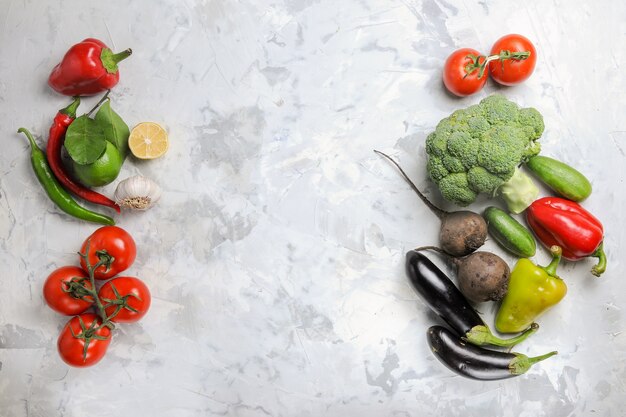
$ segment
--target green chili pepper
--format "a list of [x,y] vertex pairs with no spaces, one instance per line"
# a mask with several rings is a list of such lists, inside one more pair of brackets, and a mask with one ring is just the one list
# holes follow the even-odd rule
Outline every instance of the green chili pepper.
[[37,145],[31,133],[26,128],[20,128],[17,133],[24,133],[30,142],[31,150],[31,163],[37,178],[51,200],[63,211],[77,218],[105,225],[114,225],[114,220],[106,215],[91,211],[79,205],[59,183],[56,179],[48,164],[45,154]]
[[553,258],[549,265],[543,267],[535,265],[529,259],[523,258],[518,261],[510,276],[508,291],[497,314],[495,324],[498,331],[504,333],[512,333],[521,331],[527,328],[541,313],[560,302],[566,294],[567,287],[563,280],[556,275],[556,270],[562,254],[560,246],[551,246],[551,252]]

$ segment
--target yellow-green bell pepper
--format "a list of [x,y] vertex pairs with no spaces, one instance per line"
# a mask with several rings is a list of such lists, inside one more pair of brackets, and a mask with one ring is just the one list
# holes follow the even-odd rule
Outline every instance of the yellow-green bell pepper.
[[562,300],[566,294],[567,287],[563,280],[556,275],[556,270],[563,252],[559,246],[551,246],[551,252],[553,258],[549,265],[543,267],[533,264],[531,260],[524,258],[519,260],[511,273],[507,294],[504,298],[497,314],[495,324],[498,331],[504,333],[514,333],[522,331],[529,327],[539,315]]

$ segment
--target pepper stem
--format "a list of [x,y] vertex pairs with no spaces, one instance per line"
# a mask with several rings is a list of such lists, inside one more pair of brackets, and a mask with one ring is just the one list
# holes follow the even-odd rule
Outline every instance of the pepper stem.
[[33,137],[31,133],[25,128],[19,128],[17,132],[20,133],[24,133],[28,139],[30,143],[32,149],[34,149],[38,148],[38,146]]
[[559,278],[556,272],[559,263],[562,255],[562,251],[561,247],[554,245],[550,249],[552,255],[552,259],[550,263],[546,266],[541,268],[546,271],[549,276]]
[[470,343],[480,346],[485,345],[490,345],[502,347],[511,347],[523,341],[533,334],[539,329],[539,325],[536,323],[532,323],[530,327],[517,336],[509,339],[501,339],[494,335],[486,325],[479,325],[475,326],[466,333],[463,339]]
[[113,74],[117,73],[118,69],[117,64],[128,57],[132,54],[132,49],[127,49],[121,52],[114,54],[111,49],[107,48],[103,48],[100,57],[103,66],[108,73]]
[[64,108],[60,110],[59,109],[59,113],[66,115],[73,119],[76,118],[76,113],[78,108],[80,104],[80,97],[76,96],[71,104]]
[[605,271],[607,266],[607,262],[606,255],[603,249],[603,241],[596,250],[591,256],[599,259],[597,264],[591,270],[592,274],[598,277]]
[[132,54],[132,50],[133,49],[129,48],[123,51],[112,55],[111,58],[116,64],[130,56]]
[[515,358],[510,362],[509,367],[509,371],[514,375],[520,375],[526,372],[535,364],[559,353],[557,351],[553,351],[539,356],[533,357],[529,357],[525,355],[517,353]]

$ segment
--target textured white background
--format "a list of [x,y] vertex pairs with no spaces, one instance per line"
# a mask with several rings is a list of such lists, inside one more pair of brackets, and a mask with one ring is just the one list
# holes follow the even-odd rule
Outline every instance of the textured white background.
[[[203,416],[589,416],[623,416],[626,405],[626,349],[623,256],[625,229],[623,220],[626,134],[626,34],[626,3],[603,1],[280,0],[34,1],[0,0],[0,324],[0,417]],[[541,330],[516,350],[533,355],[556,349],[561,353],[519,378],[482,384],[453,375],[430,354],[425,339],[426,328],[437,321],[412,291],[403,272],[404,253],[413,246],[436,243],[438,222],[389,165],[371,151],[376,147],[395,155],[433,201],[443,204],[426,175],[423,140],[441,118],[496,91],[525,106],[535,106],[545,116],[544,152],[574,165],[591,178],[595,192],[583,205],[604,221],[610,268],[600,280],[587,273],[593,262],[567,263],[560,270],[570,289],[565,300],[540,320]],[[140,324],[121,326],[104,361],[90,369],[70,369],[59,360],[54,343],[65,320],[45,307],[40,293],[44,279],[55,267],[76,263],[79,245],[96,227],[62,215],[45,196],[30,168],[26,141],[14,132],[22,125],[36,132],[42,145],[54,112],[70,102],[46,87],[46,76],[70,45],[88,37],[99,37],[117,51],[131,46],[135,54],[121,65],[122,80],[113,93],[113,107],[132,125],[150,119],[168,127],[172,143],[165,158],[144,163],[128,159],[120,179],[139,172],[158,181],[165,190],[161,203],[148,213],[124,213],[117,222],[136,238],[139,256],[129,272],[147,281],[154,296],[153,308]],[[524,85],[502,89],[491,83],[476,97],[457,99],[445,94],[440,81],[442,62],[455,47],[474,47],[486,52],[499,36],[512,32],[524,33],[538,48],[537,71]],[[490,324],[496,306],[478,306]],[[534,259],[542,264],[549,258],[542,248]],[[514,262],[490,242],[486,246]],[[472,208],[479,210],[488,202],[483,199]]]

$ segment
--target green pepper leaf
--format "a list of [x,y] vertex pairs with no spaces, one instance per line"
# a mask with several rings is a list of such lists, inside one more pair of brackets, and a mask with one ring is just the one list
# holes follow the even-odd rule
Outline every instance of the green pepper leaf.
[[66,135],[64,144],[67,151],[71,158],[79,165],[86,165],[94,162],[103,155],[106,149],[106,143],[104,131],[100,124],[86,115],[84,115],[75,119],[68,128]]
[[128,140],[130,133],[129,127],[117,113],[113,111],[110,105],[110,100],[106,100],[101,106],[95,116],[95,120],[104,128],[105,139],[113,144],[119,151],[123,158],[127,157],[128,149]]

